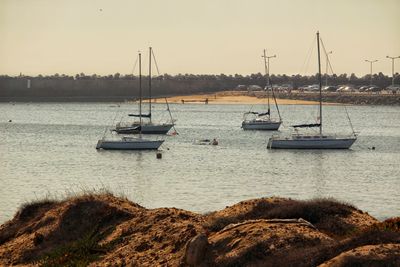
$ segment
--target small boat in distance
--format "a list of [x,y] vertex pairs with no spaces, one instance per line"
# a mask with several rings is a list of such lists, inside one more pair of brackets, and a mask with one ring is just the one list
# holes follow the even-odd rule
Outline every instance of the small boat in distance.
[[209,139],[204,139],[194,140],[193,144],[196,145],[213,145],[215,146],[219,144],[219,143],[215,137],[213,140]]
[[142,123],[139,132],[139,122],[135,121],[131,123],[117,123],[114,131],[120,134],[137,134],[141,131],[142,134],[167,134],[172,127],[174,127],[174,123],[168,105],[168,111],[170,114],[171,122],[159,123],[152,121],[152,93],[151,95],[152,83],[151,71],[152,63],[152,56],[155,59],[152,47],[149,47],[149,101],[148,99],[149,107],[149,114],[128,114],[128,116],[135,117],[139,117],[139,116],[143,119],[148,119],[148,121]]
[[[268,108],[266,112],[255,112],[251,111],[244,113],[243,117],[242,126],[243,130],[278,130],[282,122],[278,106],[273,89],[270,82],[269,71],[269,58],[276,57],[276,55],[272,56],[266,56],[266,50],[264,49],[263,53],[265,72],[267,80],[267,84],[265,88],[265,92],[267,93],[267,100]],[[271,91],[279,117],[279,120],[275,120],[271,118],[270,99],[270,91]],[[268,58],[268,64],[266,63]]]
[[353,130],[353,135],[347,136],[328,135],[324,135],[322,129],[322,86],[320,54],[320,41],[319,32],[317,32],[318,63],[319,94],[319,123],[293,125],[294,129],[301,128],[308,128],[319,127],[319,134],[310,135],[304,134],[294,134],[289,137],[273,136],[269,139],[268,143],[267,148],[272,149],[346,149],[350,148],[357,138]]
[[[150,140],[142,138],[141,132],[142,124],[142,118],[143,117],[139,116],[139,124],[136,128],[139,132],[140,135],[137,137],[132,137],[124,136],[117,139],[106,139],[104,134],[102,139],[98,140],[96,147],[96,149],[117,150],[157,150],[162,144],[165,140]],[[139,112],[141,115],[142,97],[141,74],[141,54],[140,51],[138,56],[139,60],[139,100],[140,104],[139,105]]]

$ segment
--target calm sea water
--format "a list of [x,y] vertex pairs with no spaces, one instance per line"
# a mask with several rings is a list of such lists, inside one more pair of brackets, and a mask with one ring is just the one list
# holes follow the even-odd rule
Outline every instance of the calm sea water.
[[[400,108],[387,106],[349,106],[348,110],[359,138],[350,151],[344,151],[273,151],[265,149],[270,132],[243,131],[240,127],[243,112],[250,110],[248,105],[235,105],[171,104],[171,111],[176,119],[179,135],[165,137],[162,160],[156,158],[155,151],[145,152],[98,151],[94,147],[103,134],[106,128],[116,122],[123,115],[135,110],[137,105],[129,104],[97,103],[1,103],[0,111],[0,223],[10,220],[22,203],[47,196],[62,197],[72,192],[105,188],[122,195],[148,208],[165,207],[176,207],[198,212],[205,212],[219,209],[242,200],[261,197],[278,196],[305,199],[317,197],[332,197],[349,202],[381,219],[400,215]],[[317,112],[316,106],[302,106],[282,105],[281,112],[285,123],[280,132],[288,132],[292,123],[314,122]],[[325,128],[327,132],[351,133],[343,106],[325,106],[324,111]],[[194,139],[217,138],[220,146],[209,146],[193,145]],[[165,105],[155,104],[153,114],[162,120],[168,119]],[[253,111],[262,107],[254,106]]]

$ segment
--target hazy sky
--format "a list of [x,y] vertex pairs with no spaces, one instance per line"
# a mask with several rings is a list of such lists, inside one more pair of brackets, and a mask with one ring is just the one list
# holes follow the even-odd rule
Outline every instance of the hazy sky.
[[[16,75],[21,72],[28,75],[63,73],[73,75],[77,73],[98,74],[131,73],[138,49],[146,55],[149,46],[153,46],[161,73],[228,74],[249,74],[263,71],[262,50],[266,47],[268,54],[278,56],[271,60],[271,72],[278,74],[308,74],[316,72],[315,52],[308,67],[304,67],[318,29],[327,50],[332,50],[331,61],[335,73],[355,73],[360,76],[369,73],[369,65],[364,59],[378,59],[373,71],[391,74],[391,62],[386,56],[400,56],[400,0],[200,0],[59,0],[0,0],[0,74]],[[397,62],[396,72],[400,72],[400,58]]]

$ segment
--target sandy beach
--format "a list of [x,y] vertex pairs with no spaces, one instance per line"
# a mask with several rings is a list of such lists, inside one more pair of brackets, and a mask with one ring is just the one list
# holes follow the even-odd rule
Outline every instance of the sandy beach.
[[[204,104],[208,98],[208,104],[266,104],[267,102],[266,98],[257,97],[255,94],[251,95],[246,91],[224,91],[210,94],[200,94],[179,96],[167,97],[168,103],[193,103]],[[315,101],[283,99],[277,99],[277,103],[280,105],[314,105],[319,103]],[[165,102],[164,98],[153,99],[154,102]],[[273,104],[273,100],[271,98],[271,104]]]

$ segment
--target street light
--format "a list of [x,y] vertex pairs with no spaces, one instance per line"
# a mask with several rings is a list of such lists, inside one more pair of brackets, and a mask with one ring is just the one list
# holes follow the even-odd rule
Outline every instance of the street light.
[[326,86],[328,86],[328,68],[329,58],[329,54],[332,54],[333,52],[334,51],[330,51],[326,53]]
[[400,58],[400,56],[394,57],[386,56],[386,58],[388,58],[392,60],[392,86],[394,86],[394,60]]
[[372,64],[378,61],[379,60],[372,60],[374,61],[369,60],[365,60],[365,61],[370,63],[370,85],[372,85]]
[[271,56],[267,56],[266,54],[266,50],[264,49],[262,57],[264,58],[265,70],[267,77],[267,86],[269,86],[269,76],[270,64],[269,62],[270,58],[276,58],[276,55]]

